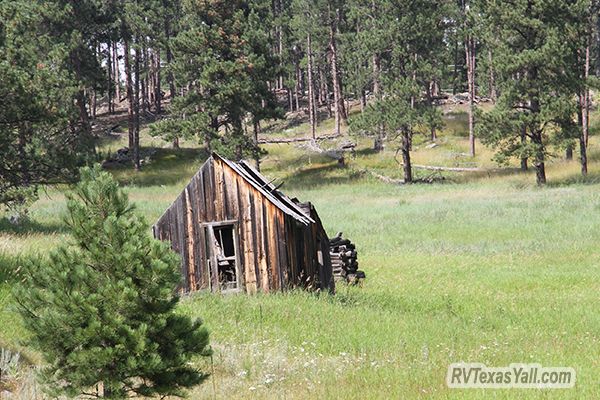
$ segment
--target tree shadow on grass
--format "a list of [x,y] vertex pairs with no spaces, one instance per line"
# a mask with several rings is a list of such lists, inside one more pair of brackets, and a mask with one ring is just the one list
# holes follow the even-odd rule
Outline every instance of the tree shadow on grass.
[[66,225],[60,222],[52,222],[48,223],[44,222],[40,222],[32,219],[26,219],[17,223],[13,223],[7,218],[0,218],[0,233],[6,233],[12,235],[28,235],[34,233],[47,234],[62,233],[66,233],[68,229]]
[[559,179],[549,180],[547,184],[548,187],[560,187],[574,185],[595,185],[600,184],[600,171],[593,171],[584,176],[580,173],[575,173]]
[[360,156],[370,156],[378,153],[376,150],[371,147],[364,147],[366,148],[361,148],[357,150],[355,150],[355,155]]
[[362,173],[343,166],[339,166],[336,160],[325,164],[310,165],[300,169],[283,179],[284,183],[283,188],[308,189],[334,184],[343,184],[355,181],[363,177]]
[[141,150],[142,157],[146,153],[149,161],[143,165],[140,171],[135,171],[132,163],[114,165],[107,168],[116,178],[120,184],[142,187],[173,185],[190,179],[198,170],[204,161],[208,158],[209,154],[205,149],[191,148],[182,148],[178,149],[151,147],[146,147]]
[[461,176],[454,180],[460,183],[463,182],[470,182],[498,177],[518,176],[525,174],[533,174],[532,170],[524,171],[517,167],[504,167],[506,168],[501,168],[485,169],[480,171],[466,172],[460,172]]

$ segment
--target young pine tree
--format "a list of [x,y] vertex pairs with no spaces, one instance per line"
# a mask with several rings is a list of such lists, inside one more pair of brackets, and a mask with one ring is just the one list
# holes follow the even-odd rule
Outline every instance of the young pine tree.
[[136,214],[126,195],[111,176],[96,167],[81,169],[81,181],[68,197],[68,214],[66,221],[72,233],[72,243],[62,246],[50,254],[49,260],[30,262],[16,293],[21,314],[31,335],[31,345],[44,356],[45,366],[40,374],[52,395],[88,395],[114,399],[124,398],[132,394],[143,396],[183,395],[183,390],[202,382],[206,375],[187,364],[194,355],[207,355],[208,333],[200,322],[174,313],[178,300],[175,290],[179,281],[178,258],[165,243],[152,239],[148,234],[148,225]]

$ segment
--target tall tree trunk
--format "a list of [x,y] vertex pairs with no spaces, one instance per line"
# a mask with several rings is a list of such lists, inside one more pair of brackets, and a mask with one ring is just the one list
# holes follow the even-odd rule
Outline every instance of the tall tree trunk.
[[599,16],[596,12],[595,21],[596,41],[595,45],[596,49],[596,55],[597,53],[595,65],[596,77],[600,77],[600,14]]
[[[259,146],[259,139],[258,137],[260,129],[260,126],[258,121],[253,121],[253,129],[254,143],[258,150]],[[258,171],[260,171],[260,158],[259,151],[255,151],[255,166]]]
[[581,125],[586,147],[588,146],[589,140],[589,125],[590,93],[588,85],[589,76],[590,60],[590,47],[588,41],[588,46],[586,46],[585,53],[584,78],[585,83],[585,87],[584,92],[582,98],[582,123]]
[[[284,89],[283,63],[284,48],[283,37],[283,28],[279,22],[275,29],[276,35],[277,49],[277,53],[279,60],[279,66],[282,72],[278,76],[277,80],[278,82],[278,89]],[[283,13],[283,0],[274,0],[275,12],[275,16],[280,20]]]
[[[546,183],[545,164],[545,147],[543,141],[543,133],[540,128],[534,125],[535,121],[530,129],[532,142],[535,146],[534,166],[536,171],[536,181],[538,185],[543,185]],[[535,115],[539,115],[540,111],[540,105],[539,98],[532,92],[529,102],[530,112]],[[534,82],[538,80],[538,70],[534,68],[528,72],[527,78]]]
[[459,45],[458,38],[455,42],[454,51],[454,66],[453,70],[452,89],[452,95],[456,95],[457,91],[458,77],[458,71],[459,53],[460,55],[459,49]]
[[[582,176],[586,176],[588,172],[587,163],[587,149],[586,138],[583,130],[580,130],[579,141],[580,159]],[[579,106],[577,112],[577,118],[579,126],[583,126],[583,121],[584,109],[582,105],[583,98],[586,97],[582,94],[579,94],[578,99]]]
[[[427,87],[426,93],[427,103],[429,107],[433,108],[433,93],[435,89],[435,81],[431,81],[429,85]],[[430,127],[430,137],[431,141],[433,141],[437,140],[436,129],[435,124],[432,123]]]
[[[145,38],[141,39],[137,39],[138,47],[136,47],[136,76],[139,77],[141,92],[141,109],[143,115],[147,115],[149,102],[148,77],[148,52]],[[141,49],[137,48],[141,45]],[[136,85],[138,80],[136,79]]]
[[128,147],[130,151],[133,151],[134,143],[135,121],[134,100],[132,76],[131,66],[131,62],[130,45],[129,39],[126,39],[123,41],[124,51],[125,82],[126,84],[126,95],[128,103]]
[[[171,30],[170,23],[168,17],[165,20],[165,49],[167,66],[170,67],[173,58],[170,44]],[[174,80],[173,74],[170,68],[168,69],[167,78],[171,99],[177,96]]]
[[114,79],[113,74],[113,64],[112,45],[110,39],[107,43],[107,57],[106,61],[107,69],[107,89],[108,109],[108,113],[110,114],[114,113],[113,94],[113,83]]
[[162,102],[161,80],[160,71],[161,73],[160,56],[160,50],[155,51],[155,109],[157,114],[160,114],[162,111],[161,100]]
[[[120,103],[121,99],[120,76],[119,62],[118,53],[118,43],[116,40],[113,44],[113,65],[114,73],[115,97],[116,101],[115,101],[117,108]],[[113,110],[114,112],[114,107]]]
[[326,96],[324,93],[325,89],[324,88],[324,77],[323,70],[319,64],[315,67],[317,68],[318,82],[318,90],[316,91],[317,97],[317,104],[320,106],[324,105]]
[[402,145],[401,149],[403,161],[403,165],[404,183],[413,183],[412,173],[412,169],[410,155],[411,140],[410,137],[410,130],[407,128],[403,128],[402,139]]
[[309,111],[309,115],[311,130],[311,132],[313,139],[316,138],[316,131],[317,117],[315,101],[314,86],[312,55],[312,40],[311,35],[309,32],[307,35],[307,69],[308,81]]
[[491,49],[488,49],[488,53],[489,73],[489,93],[490,99],[494,102],[495,102],[497,97],[496,90],[495,77],[495,73],[493,65],[493,58]]
[[[373,90],[373,94],[376,101],[380,100],[381,96],[380,73],[381,68],[380,63],[380,56],[378,53],[374,53],[372,57],[372,68]],[[376,152],[380,152],[384,150],[384,130],[382,124],[378,124],[373,146],[373,150]]]
[[[332,10],[331,3],[328,4],[330,17],[329,32],[330,61],[333,86],[335,109],[334,108],[335,118],[335,134],[337,135],[341,134],[341,124],[347,124],[347,115],[341,85],[341,79],[339,74],[337,45],[336,41],[337,23],[337,18],[338,10]],[[333,16],[332,12],[335,12],[335,16]]]
[[365,110],[367,104],[366,93],[364,89],[361,89],[360,92],[360,108],[362,114]]
[[295,109],[298,110],[300,109],[299,95],[300,79],[301,73],[299,65],[299,64],[296,60],[295,67],[295,80],[294,91]]
[[321,101],[320,99],[321,104],[325,104],[327,111],[328,117],[331,118],[332,116],[332,111],[329,93],[329,89],[326,75],[322,69],[319,69],[320,83],[320,95]]
[[546,184],[545,163],[544,161],[543,150],[538,150],[537,154],[536,155],[535,167],[536,173],[536,183],[541,186],[542,185]]
[[373,90],[373,94],[377,99],[380,94],[380,58],[379,54],[375,53],[374,53],[372,57],[372,62]]
[[[528,169],[528,158],[523,156],[520,160],[520,167],[522,171],[527,171]],[[526,132],[526,127],[524,124],[521,128],[521,142],[524,147],[525,144],[527,139]]]
[[469,150],[471,157],[475,157],[475,146],[474,123],[474,108],[475,86],[475,48],[474,39],[470,36],[468,36],[465,42],[465,53],[467,65],[468,95],[469,102],[468,107],[468,118],[469,140]]
[[87,136],[91,136],[92,130],[91,132],[91,127],[88,113],[86,105],[86,98],[85,91],[82,89],[77,93],[75,101],[79,111],[79,119],[82,126],[84,132]]
[[136,39],[135,56],[135,77],[134,100],[134,123],[135,121],[133,154],[134,168],[138,171],[140,168],[140,148],[139,143],[140,121],[140,92],[141,70],[140,72],[141,55],[140,42]]

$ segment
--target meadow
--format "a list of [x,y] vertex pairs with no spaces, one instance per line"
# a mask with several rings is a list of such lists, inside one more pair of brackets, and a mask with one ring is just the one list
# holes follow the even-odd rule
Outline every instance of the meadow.
[[[467,174],[437,174],[433,184],[393,185],[381,182],[363,171],[367,169],[393,177],[401,177],[392,146],[379,154],[371,153],[369,139],[359,139],[356,156],[348,158],[347,167],[339,167],[335,161],[286,144],[268,146],[262,169],[265,175],[284,182],[283,192],[314,203],[330,236],[340,230],[358,246],[360,267],[368,276],[360,288],[339,284],[335,296],[297,291],[256,296],[197,294],[183,299],[179,311],[202,319],[212,335],[213,358],[197,360],[197,365],[212,376],[190,394],[190,398],[258,398],[281,399],[313,398],[566,399],[590,399],[600,397],[600,228],[600,170],[598,141],[592,137],[589,178],[579,178],[577,161],[567,162],[557,157],[548,165],[548,187],[536,188],[533,173],[519,173],[511,169]],[[23,344],[27,334],[20,324],[11,299],[12,271],[19,267],[21,257],[44,254],[69,238],[61,219],[65,211],[64,188],[49,188],[31,208],[31,220],[18,228],[0,219],[0,346],[22,352],[27,362],[37,364],[41,358]],[[144,135],[142,145],[156,149],[140,174],[123,169],[113,171],[150,224],[164,211],[207,155],[189,142],[179,151],[165,148],[162,141]],[[483,363],[489,366],[506,366],[516,362],[575,367],[577,378],[576,388],[559,390],[467,390],[447,389],[445,381],[448,364],[461,361]],[[472,164],[492,168],[491,151],[478,144],[479,155],[474,161],[463,156],[468,144],[461,130],[450,123],[440,136],[437,147],[427,148],[425,140],[415,145],[414,163],[454,166]],[[124,139],[106,139],[102,148],[115,150]],[[302,131],[302,125],[286,133],[292,135]],[[426,177],[431,172],[419,171],[416,176]]]

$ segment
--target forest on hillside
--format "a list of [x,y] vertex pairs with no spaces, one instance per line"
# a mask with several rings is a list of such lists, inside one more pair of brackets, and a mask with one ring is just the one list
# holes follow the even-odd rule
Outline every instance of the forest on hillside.
[[[14,208],[35,198],[39,185],[74,180],[78,166],[100,159],[95,146],[94,119],[101,113],[111,114],[123,103],[127,109],[128,150],[133,168],[140,169],[140,119],[154,121],[151,132],[178,147],[180,139],[190,139],[235,159],[253,158],[259,161],[264,152],[258,144],[258,134],[266,121],[284,117],[286,112],[300,112],[309,118],[312,136],[323,118],[334,117],[333,135],[348,123],[351,133],[372,138],[374,150],[381,151],[388,142],[398,143],[406,183],[413,180],[410,155],[413,135],[422,134],[434,139],[442,124],[439,104],[451,94],[466,94],[471,156],[475,155],[475,136],[496,150],[497,162],[520,158],[522,168],[534,167],[538,185],[546,182],[545,163],[550,155],[549,146],[559,147],[569,159],[575,152],[586,175],[591,91],[600,72],[600,42],[597,0],[500,1],[484,0],[234,0],[121,0],[60,0],[12,1],[0,3],[0,92],[0,202]],[[496,103],[492,110],[481,111],[477,106],[482,98]],[[350,115],[350,100],[360,104],[360,113]]]

